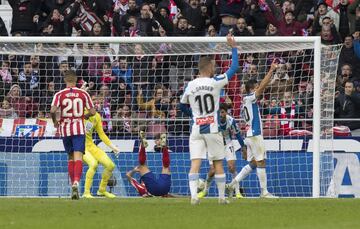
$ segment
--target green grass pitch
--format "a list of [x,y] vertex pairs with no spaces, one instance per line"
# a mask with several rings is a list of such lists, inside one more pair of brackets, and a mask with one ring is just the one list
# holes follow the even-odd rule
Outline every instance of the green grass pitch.
[[216,199],[204,199],[199,206],[191,206],[188,198],[143,198],[116,199],[112,200],[106,199],[82,199],[78,201],[73,201],[69,199],[41,198],[35,199],[23,198],[0,198],[0,229],[16,229],[20,228],[35,229],[75,228],[82,229],[130,228],[159,229],[166,228],[170,229],[177,228],[204,228],[208,229],[213,228],[257,228],[292,228],[323,228],[327,229],[360,228],[360,199],[248,199],[234,200],[230,205],[218,205]]

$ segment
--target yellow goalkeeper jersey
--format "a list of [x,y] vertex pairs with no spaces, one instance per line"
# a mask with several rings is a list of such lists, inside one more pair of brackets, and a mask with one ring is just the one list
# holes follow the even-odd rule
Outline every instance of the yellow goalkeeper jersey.
[[95,115],[91,117],[87,120],[85,120],[86,140],[86,148],[94,146],[96,146],[93,141],[93,135],[94,131],[96,131],[102,141],[108,146],[112,145],[110,140],[105,133],[103,129],[102,123],[102,119],[99,113],[96,113]]

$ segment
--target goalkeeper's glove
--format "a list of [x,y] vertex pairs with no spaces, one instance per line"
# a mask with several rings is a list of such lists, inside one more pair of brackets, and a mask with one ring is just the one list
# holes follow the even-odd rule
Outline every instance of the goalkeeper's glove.
[[114,153],[116,158],[119,158],[120,150],[117,146],[113,145],[111,145],[111,147],[113,151],[113,153]]

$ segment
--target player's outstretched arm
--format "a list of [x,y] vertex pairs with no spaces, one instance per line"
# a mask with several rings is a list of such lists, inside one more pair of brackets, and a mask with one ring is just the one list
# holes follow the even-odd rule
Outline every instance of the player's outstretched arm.
[[50,114],[53,122],[54,123],[54,127],[57,128],[59,125],[59,123],[56,118],[56,112],[58,108],[59,107],[53,106],[51,106]]
[[90,108],[88,113],[84,115],[84,118],[87,119],[95,115],[96,113],[96,112],[95,108],[91,107],[93,108]]
[[102,120],[100,115],[97,115],[95,119],[96,121],[95,125],[95,129],[98,134],[100,139],[109,147],[111,148],[117,158],[119,155],[120,151],[117,146],[114,145],[111,141],[106,134],[103,129]]
[[258,88],[257,90],[256,88],[256,97],[258,97],[262,94],[269,83],[273,74],[274,71],[277,67],[278,66],[276,61],[275,59],[272,63],[269,71],[261,82]]
[[234,38],[232,35],[228,34],[227,37],[227,43],[232,49],[232,62],[230,68],[226,71],[225,75],[226,74],[229,81],[235,74],[238,69],[239,65],[238,60],[238,50],[235,39]]

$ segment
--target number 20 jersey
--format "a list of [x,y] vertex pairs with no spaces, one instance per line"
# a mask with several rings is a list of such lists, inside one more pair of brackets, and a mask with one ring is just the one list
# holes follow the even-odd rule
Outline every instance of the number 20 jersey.
[[256,93],[250,93],[252,94],[247,94],[243,99],[243,107],[242,114],[246,122],[246,130],[247,128],[246,136],[249,137],[255,136],[262,135],[262,124],[259,107],[257,103]]
[[62,137],[74,136],[79,135],[85,135],[84,120],[84,110],[85,108],[89,110],[94,107],[93,103],[88,93],[81,89],[74,87],[70,87],[72,88],[67,88],[60,91],[55,94],[52,102],[52,106],[56,106],[56,107],[60,108],[60,132]]
[[219,123],[220,116],[219,111],[220,96],[221,90],[228,82],[228,78],[226,74],[222,74],[211,78],[203,77],[197,78],[189,82],[185,90],[180,102],[184,104],[189,104],[192,111],[192,122],[191,126],[192,130],[192,133],[203,134],[216,133],[220,132]]

